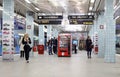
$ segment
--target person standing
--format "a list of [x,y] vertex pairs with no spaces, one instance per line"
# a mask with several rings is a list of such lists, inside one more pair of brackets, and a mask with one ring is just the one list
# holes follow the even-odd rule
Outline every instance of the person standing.
[[22,36],[19,43],[20,47],[20,58],[24,58],[24,44],[23,46],[22,41],[23,37]]
[[53,43],[53,50],[54,54],[57,54],[57,38],[56,40],[54,36]]
[[88,36],[86,40],[86,45],[87,57],[90,58],[91,58],[92,45],[92,41],[89,36]]
[[31,44],[31,40],[28,34],[26,34],[28,33],[24,34],[24,36],[22,40],[22,42],[24,46],[25,58],[27,62],[28,64],[29,62],[29,53],[31,50],[32,49],[29,44]]
[[52,40],[49,40],[48,43],[48,51],[49,55],[53,55],[52,50]]
[[77,54],[77,48],[76,50],[77,45],[75,43],[74,48],[75,54]]

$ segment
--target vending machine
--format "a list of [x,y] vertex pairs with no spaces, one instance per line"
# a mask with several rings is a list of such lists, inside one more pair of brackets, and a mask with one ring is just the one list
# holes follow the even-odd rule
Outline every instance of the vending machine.
[[72,48],[72,38],[71,34],[63,33],[64,34],[59,34],[58,37],[58,57],[63,57],[61,56],[66,57],[70,57],[71,56]]

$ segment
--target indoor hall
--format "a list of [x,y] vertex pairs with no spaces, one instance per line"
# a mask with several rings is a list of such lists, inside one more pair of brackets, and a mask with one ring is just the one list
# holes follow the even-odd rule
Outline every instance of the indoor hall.
[[[120,0],[0,0],[0,67],[0,76],[3,77],[41,77],[84,77],[116,77],[120,76],[120,66],[119,68],[120,62]],[[91,56],[86,53],[91,52],[92,48],[92,54]],[[22,53],[25,53],[24,59]],[[88,45],[87,41],[88,41],[90,45]],[[89,35],[89,40],[87,39]]]

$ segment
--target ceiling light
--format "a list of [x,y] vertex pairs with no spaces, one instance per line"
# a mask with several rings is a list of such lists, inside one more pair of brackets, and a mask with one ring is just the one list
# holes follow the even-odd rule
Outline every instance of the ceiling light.
[[28,3],[32,3],[28,0],[24,0]]
[[92,10],[92,7],[89,7],[89,10]]
[[3,10],[3,7],[0,6],[0,10]]
[[88,15],[91,15],[91,13],[88,13]]
[[82,31],[82,25],[66,25],[65,30],[68,31]]
[[95,0],[91,0],[91,3],[94,3]]
[[58,2],[55,0],[47,0],[50,2],[55,6],[58,6]]
[[120,16],[118,16],[114,19],[117,20],[119,17],[120,19]]
[[40,9],[36,7],[34,8],[39,11]]

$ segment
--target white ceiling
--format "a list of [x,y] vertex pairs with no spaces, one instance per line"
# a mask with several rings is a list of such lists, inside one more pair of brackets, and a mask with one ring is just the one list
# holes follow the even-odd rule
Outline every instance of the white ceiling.
[[68,14],[69,13],[73,13],[86,14],[88,12],[89,6],[89,1],[91,0],[31,0],[33,4],[35,4],[37,8],[39,8],[42,12],[43,10],[43,12],[47,10],[48,11],[52,13],[65,13],[67,9]]
[[[88,11],[90,10],[89,9],[90,6],[95,7],[91,10],[94,11],[96,11],[97,8],[97,10],[104,9],[104,0],[96,0],[95,3],[94,5],[94,3],[90,3],[91,0],[29,0],[31,3],[30,4],[26,2],[24,1],[26,0],[14,0],[15,2],[15,12],[18,13],[23,16],[26,16],[26,12],[29,11],[31,11],[35,13],[35,14],[39,13],[52,14],[60,13],[63,14],[61,13],[74,14],[87,14],[92,11]],[[82,26],[83,31],[85,28],[87,31],[86,27],[86,26]],[[2,1],[4,0],[0,0],[0,5],[2,5]],[[61,29],[63,29],[63,27],[61,26],[57,26]],[[35,8],[36,7],[39,9],[41,10],[36,10]],[[89,26],[87,26],[88,30],[89,28]],[[1,11],[0,14],[1,16]]]

